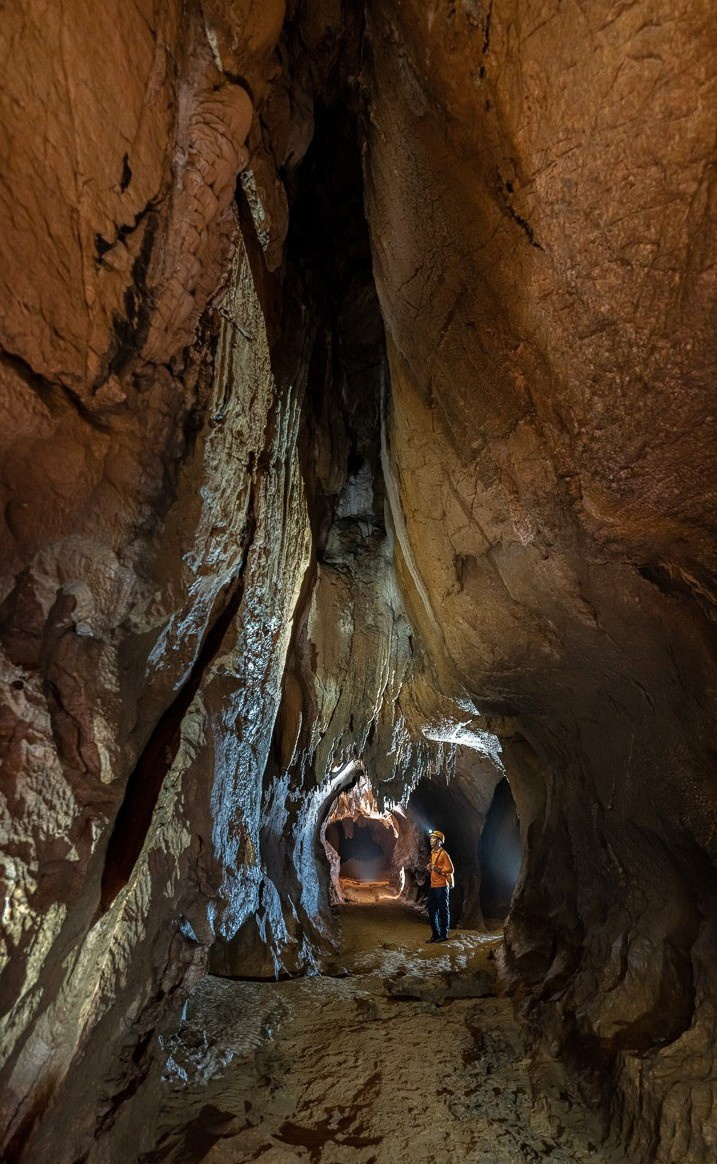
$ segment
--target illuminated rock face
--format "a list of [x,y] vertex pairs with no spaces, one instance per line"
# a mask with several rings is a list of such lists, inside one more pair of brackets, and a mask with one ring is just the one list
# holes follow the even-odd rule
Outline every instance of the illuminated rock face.
[[[203,969],[266,975],[309,967],[334,938],[319,826],[361,757],[383,807],[406,799],[420,778],[414,808],[462,818],[454,839],[466,868],[464,918],[480,925],[480,868],[469,863],[496,784],[507,772],[520,817],[524,862],[506,937],[505,967],[529,994],[531,1036],[596,1081],[612,1065],[611,1118],[640,1159],[713,1159],[716,845],[714,778],[715,457],[712,188],[707,180],[713,109],[705,7],[695,2],[676,22],[667,4],[562,8],[547,20],[541,5],[370,3],[365,11],[320,6],[285,27],[283,5],[212,2],[117,11],[108,4],[10,12],[0,187],[2,342],[1,587],[3,802],[3,1137],[11,1158],[99,1161],[135,1152],[143,1094],[151,1092],[153,1035]],[[419,867],[413,839],[402,856]]]
[[[103,4],[53,14],[26,6],[8,15],[14,44],[8,59],[0,214],[6,249],[2,275],[2,525],[3,921],[2,1138],[9,1158],[74,1159],[115,1117],[115,1093],[146,1075],[150,1039],[163,1006],[203,968],[203,951],[217,933],[235,930],[257,901],[260,788],[291,630],[291,615],[310,554],[308,515],[298,456],[299,383],[273,374],[266,329],[237,229],[234,192],[253,115],[248,88],[260,99],[283,11],[262,5],[263,25],[238,7],[215,4],[211,37],[196,6],[163,5],[154,17],[134,8],[117,26],[117,11]],[[254,45],[242,66],[219,67],[225,17]],[[275,536],[285,522],[292,536]]]
[[533,991],[535,1036],[594,1065],[617,1056],[612,1112],[638,1153],[657,1142],[659,1160],[708,1159],[716,1146],[706,1113],[715,1099],[712,1085],[701,1084],[713,1035],[716,818],[714,801],[715,573],[714,377],[717,351],[713,332],[715,232],[706,226],[713,194],[705,168],[711,148],[704,97],[715,85],[704,69],[704,13],[694,4],[676,31],[666,6],[596,4],[547,14],[539,4],[462,4],[439,11],[410,3],[371,6],[367,194],[377,285],[386,326],[392,387],[385,465],[401,550],[400,575],[412,623],[429,651],[442,693],[471,698],[484,713],[502,717],[503,759],[516,797],[528,859],[508,929],[507,965]]

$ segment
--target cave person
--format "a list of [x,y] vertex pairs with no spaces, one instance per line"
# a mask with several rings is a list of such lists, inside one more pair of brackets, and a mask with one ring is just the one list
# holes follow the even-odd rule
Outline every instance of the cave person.
[[427,904],[432,933],[429,942],[441,942],[446,940],[450,923],[449,908],[449,891],[453,884],[454,867],[450,857],[444,848],[445,840],[444,834],[436,829],[429,833],[429,841],[431,848],[431,855],[427,870],[430,875],[430,885]]

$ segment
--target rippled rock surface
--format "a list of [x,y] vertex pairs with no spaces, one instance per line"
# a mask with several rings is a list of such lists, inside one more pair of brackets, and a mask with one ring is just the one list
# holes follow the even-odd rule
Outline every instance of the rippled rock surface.
[[505,891],[487,887],[490,806],[506,779],[519,816],[522,863],[501,953],[537,1062],[562,1059],[636,1160],[704,1164],[714,1158],[717,844],[715,793],[715,427],[714,34],[704,4],[598,2],[585,8],[526,2],[266,4],[173,3],[135,7],[8,5],[1,36],[7,52],[1,105],[0,436],[0,736],[2,752],[2,1138],[8,1159],[109,1162],[117,1144],[130,1159],[156,1067],[157,1042],[205,970],[261,977],[311,973],[337,944],[321,830],[334,802],[367,773],[381,814],[403,804],[411,825],[398,831],[406,900],[421,900],[422,827],[452,827],[464,921],[480,928]]

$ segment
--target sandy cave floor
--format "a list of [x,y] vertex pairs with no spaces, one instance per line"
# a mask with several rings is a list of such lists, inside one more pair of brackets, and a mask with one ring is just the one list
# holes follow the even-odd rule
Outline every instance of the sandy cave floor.
[[276,983],[239,981],[207,977],[192,991],[181,1030],[166,1043],[167,1058],[154,1149],[141,1157],[142,1164],[158,1161],[216,1164],[305,1161],[315,1164],[516,1164],[545,1160],[557,1164],[580,1164],[584,1161],[624,1164],[624,1157],[600,1144],[598,1124],[576,1099],[557,1063],[530,1064],[510,999],[498,996],[493,955],[501,936],[456,930],[446,944],[426,945],[427,920],[376,890],[349,893],[354,903],[341,907],[342,945],[338,961],[327,965],[323,975]]

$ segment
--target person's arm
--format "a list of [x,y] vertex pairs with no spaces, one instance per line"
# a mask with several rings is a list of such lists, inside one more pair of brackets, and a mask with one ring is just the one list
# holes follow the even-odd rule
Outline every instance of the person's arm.
[[441,864],[441,871],[445,874],[454,874],[454,866],[449,856],[445,850],[441,850],[440,855],[442,859]]

